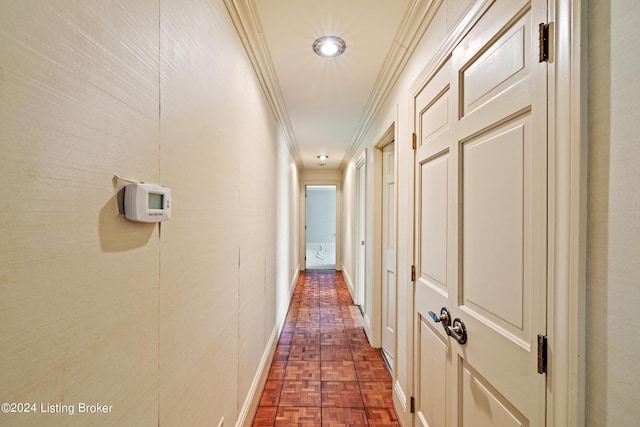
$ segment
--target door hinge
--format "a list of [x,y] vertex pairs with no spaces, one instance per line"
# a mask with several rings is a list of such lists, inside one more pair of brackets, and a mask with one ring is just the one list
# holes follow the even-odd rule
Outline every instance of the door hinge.
[[412,135],[412,149],[414,149],[414,151],[417,147],[417,136],[415,132]]
[[415,267],[413,264],[411,267],[411,281],[414,282],[415,280]]
[[540,63],[544,62],[548,62],[549,58],[549,24],[539,23],[539,61]]
[[412,396],[410,399],[410,413],[414,413],[415,411],[415,398]]
[[538,335],[538,346],[537,367],[537,371],[539,374],[543,374],[547,373],[547,336]]

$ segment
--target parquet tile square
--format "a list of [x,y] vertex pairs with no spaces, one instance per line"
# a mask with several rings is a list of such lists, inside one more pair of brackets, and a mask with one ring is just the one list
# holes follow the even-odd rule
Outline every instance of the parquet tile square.
[[322,381],[357,381],[357,377],[355,367],[353,361],[321,361],[321,377]]
[[321,425],[321,408],[301,407],[298,408],[294,407],[279,407],[276,415],[274,427],[303,427],[301,426],[317,427]]
[[336,332],[320,333],[320,341],[321,345],[349,345],[349,342],[347,338],[346,332]]
[[351,345],[368,346],[368,340],[364,331],[363,328],[355,327],[347,327],[346,330],[347,337]]
[[289,356],[290,349],[290,345],[278,345],[275,352],[274,356],[274,360],[279,361],[287,361]]
[[282,386],[279,405],[280,406],[311,407],[321,407],[321,381],[284,381]]
[[376,362],[362,361],[356,361],[355,366],[357,373],[358,381],[390,381],[392,380],[388,370],[384,362],[381,364]]
[[287,320],[283,326],[283,328],[282,332],[285,333],[290,332],[294,332],[296,326],[295,322],[289,322]]
[[342,321],[336,322],[323,321],[320,326],[320,329],[321,333],[344,333],[346,336],[346,330],[344,325]]
[[382,381],[370,382],[364,381],[359,383],[359,386],[364,404],[366,407],[393,408],[392,389],[392,381]]
[[328,345],[324,346],[321,346],[321,361],[343,361],[347,360],[349,361],[353,361],[353,357],[351,353],[351,347],[346,345]]
[[320,333],[320,326],[319,322],[300,322],[296,324],[295,330],[295,334],[316,333]]
[[275,422],[278,409],[278,407],[259,407],[253,422],[253,427],[273,427]]
[[363,409],[353,408],[322,408],[322,426],[331,427],[364,427],[369,425],[367,419],[366,413]]
[[325,312],[321,310],[320,313],[320,321],[323,325],[325,322],[336,323],[340,323],[344,328],[342,313],[341,315],[341,312],[334,313],[336,312]]
[[321,346],[318,344],[296,344],[291,346],[291,348],[289,356],[289,360],[294,361],[321,361]]
[[260,401],[259,406],[278,406],[280,400],[280,396],[282,391],[283,381],[267,381]]
[[390,427],[399,426],[397,418],[395,412],[393,408],[365,408],[369,425],[369,426],[374,427]]
[[289,361],[286,368],[284,380],[287,381],[295,380],[299,381],[306,380],[321,380],[320,362],[316,361]]
[[290,332],[282,332],[278,341],[278,346],[283,345],[291,345],[294,332],[292,331]]
[[370,346],[351,345],[351,350],[353,357],[354,361],[366,361],[376,363],[384,363],[384,361],[379,350],[369,347]]
[[285,370],[286,370],[287,362],[285,361],[273,361],[268,376],[267,380],[280,381],[284,380]]
[[[336,297],[321,298],[318,305],[322,308],[324,308],[338,306],[339,304],[339,299]],[[321,315],[330,314],[328,313],[322,313],[321,311]]]
[[320,320],[320,315],[318,311],[312,311],[300,309],[297,316],[298,321],[307,322],[319,322]]
[[332,381],[326,382],[322,381],[322,407],[338,407],[359,408],[363,408],[364,406],[359,384],[357,382],[337,381]]

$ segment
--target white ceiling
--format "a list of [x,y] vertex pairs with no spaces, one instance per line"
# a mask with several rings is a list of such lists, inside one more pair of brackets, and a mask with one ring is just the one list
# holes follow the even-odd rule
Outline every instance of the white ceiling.
[[[398,70],[404,65],[423,20],[420,3],[428,3],[420,0],[224,0],[267,96],[274,110],[290,149],[299,166],[303,168],[320,168],[318,154],[329,155],[325,168],[340,168],[354,151],[377,109],[395,81]],[[346,42],[346,51],[337,58],[318,57],[312,50],[313,41],[322,35],[336,35]]]

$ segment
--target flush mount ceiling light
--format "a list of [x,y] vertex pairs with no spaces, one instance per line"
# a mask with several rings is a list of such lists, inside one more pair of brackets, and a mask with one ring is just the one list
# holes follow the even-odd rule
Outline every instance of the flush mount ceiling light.
[[324,160],[328,159],[329,156],[327,155],[318,155],[317,157],[319,160],[324,161]]
[[313,44],[313,48],[314,52],[320,56],[325,57],[334,57],[338,56],[344,52],[346,48],[346,44],[341,38],[334,36],[324,36],[315,40]]

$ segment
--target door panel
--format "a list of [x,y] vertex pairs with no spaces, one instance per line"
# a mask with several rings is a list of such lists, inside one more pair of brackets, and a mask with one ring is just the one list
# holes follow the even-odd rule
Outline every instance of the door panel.
[[448,155],[445,153],[420,165],[421,185],[422,190],[420,223],[422,226],[420,232],[420,261],[419,266],[420,276],[419,280],[439,290],[443,296],[448,296],[447,283],[447,253],[448,245],[447,241],[448,205]]
[[421,358],[425,361],[421,366],[422,370],[418,374],[420,379],[419,383],[420,387],[417,417],[417,424],[423,426],[444,426],[446,418],[447,394],[443,392],[447,389],[447,371],[450,364],[449,360],[450,354],[449,344],[439,329],[435,329],[430,318],[421,318],[419,324],[419,346]]
[[462,391],[462,396],[460,404],[462,408],[462,425],[472,425],[475,427],[520,427],[529,425],[525,417],[514,408],[505,397],[501,395],[485,380],[472,368],[461,360],[461,371],[462,371],[460,388]]
[[531,139],[525,137],[530,120],[509,123],[506,129],[500,129],[497,134],[477,139],[463,145],[461,153],[462,163],[462,228],[463,232],[462,271],[459,290],[463,305],[471,312],[487,317],[500,326],[514,330],[522,331],[524,318],[528,318],[523,311],[530,304],[529,293],[529,283],[523,281],[523,258],[522,254],[524,229],[524,147]]
[[[542,1],[496,0],[454,49],[451,55],[415,97],[415,119],[418,144],[415,163],[415,200],[416,214],[415,259],[417,274],[415,286],[417,424],[433,426],[542,426],[545,421],[545,376],[537,374],[537,335],[546,332],[546,214],[547,210],[546,65],[537,63],[537,23],[545,21],[546,3]],[[466,325],[467,342],[460,344],[441,322],[435,323],[428,312],[440,314],[441,307],[447,307],[452,321],[455,317]],[[430,387],[440,386],[440,396],[434,396]],[[431,399],[444,405],[444,409],[433,407]]]

